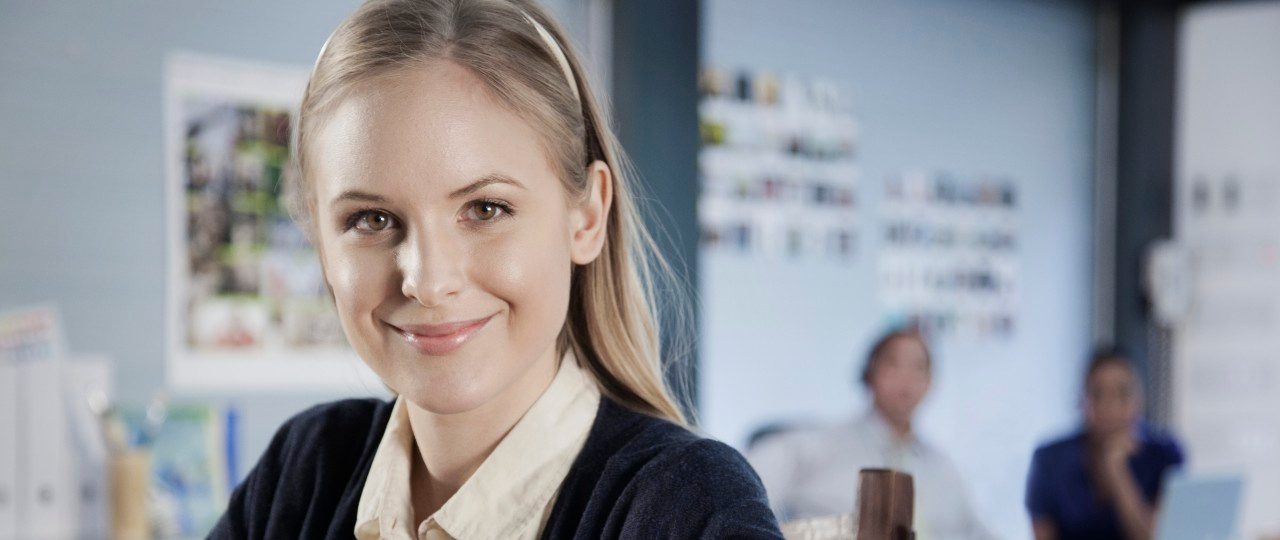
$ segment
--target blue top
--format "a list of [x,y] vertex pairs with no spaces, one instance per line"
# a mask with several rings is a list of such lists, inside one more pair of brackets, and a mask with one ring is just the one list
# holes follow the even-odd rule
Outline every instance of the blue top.
[[[1124,539],[1123,530],[1113,506],[1098,500],[1098,493],[1086,468],[1086,439],[1083,431],[1041,447],[1034,454],[1029,475],[1026,496],[1026,505],[1033,519],[1046,519],[1055,524],[1060,540],[1083,539]],[[1149,503],[1158,501],[1167,471],[1183,464],[1184,458],[1180,445],[1170,436],[1153,430],[1141,423],[1138,427],[1139,448],[1129,460],[1128,468],[1145,500]]]

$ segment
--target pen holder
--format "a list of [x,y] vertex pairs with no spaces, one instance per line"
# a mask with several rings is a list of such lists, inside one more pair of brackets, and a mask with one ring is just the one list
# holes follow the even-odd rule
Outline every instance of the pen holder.
[[861,469],[860,474],[860,483],[858,489],[858,525],[857,540],[913,540],[915,536],[912,527],[914,504],[914,493],[912,477],[904,473],[887,469]]
[[151,474],[151,454],[149,449],[128,449],[112,455],[110,468],[111,478],[111,509],[113,538],[120,540],[146,540],[151,537],[149,523],[148,504]]

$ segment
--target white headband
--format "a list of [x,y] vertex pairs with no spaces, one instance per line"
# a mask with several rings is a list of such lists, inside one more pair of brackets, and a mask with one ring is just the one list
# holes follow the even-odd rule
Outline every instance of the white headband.
[[[563,51],[554,38],[543,26],[527,13],[523,13],[526,19],[531,23],[555,58],[576,100],[581,100],[572,69]],[[313,74],[330,43],[334,34],[332,32],[322,46],[313,66]]]
[[571,67],[564,53],[552,35],[547,31],[545,27],[528,14],[524,13],[525,18],[533,25],[547,46],[553,53],[574,96],[577,101],[581,99]]

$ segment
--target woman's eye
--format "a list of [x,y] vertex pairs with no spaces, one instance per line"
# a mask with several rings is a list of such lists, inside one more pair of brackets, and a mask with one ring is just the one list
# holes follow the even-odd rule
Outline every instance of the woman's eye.
[[379,232],[394,226],[394,219],[388,214],[378,211],[370,211],[359,214],[356,218],[354,228],[363,232]]
[[499,203],[488,201],[477,201],[471,205],[467,212],[467,219],[471,221],[477,221],[484,222],[491,221],[505,214],[508,210]]

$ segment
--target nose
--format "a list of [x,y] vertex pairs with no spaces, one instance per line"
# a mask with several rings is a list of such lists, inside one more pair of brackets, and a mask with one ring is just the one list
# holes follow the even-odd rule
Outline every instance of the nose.
[[403,295],[416,301],[424,307],[435,307],[443,304],[460,293],[465,282],[463,267],[463,251],[459,245],[458,239],[452,238],[447,234],[430,234],[420,227],[404,244],[398,256],[399,264],[403,276],[401,289]]

